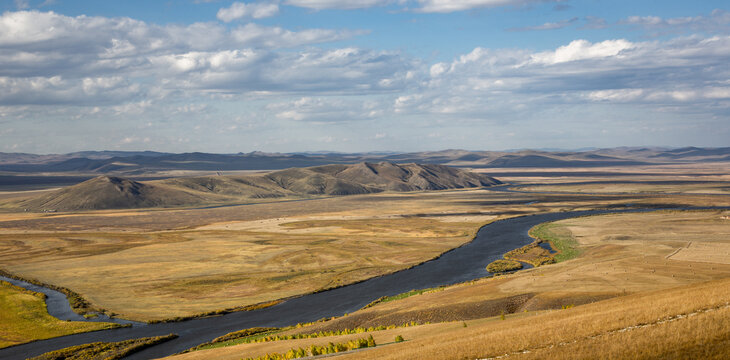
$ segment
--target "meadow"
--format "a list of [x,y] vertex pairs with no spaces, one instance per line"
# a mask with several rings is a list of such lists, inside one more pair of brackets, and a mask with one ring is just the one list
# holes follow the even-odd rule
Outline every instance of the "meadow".
[[0,327],[0,348],[36,340],[44,339],[77,333],[112,328],[117,326],[116,324],[95,322],[81,322],[61,321],[49,315],[46,310],[44,295],[21,288],[4,281],[0,281]]
[[[431,291],[409,293],[333,320],[287,331],[291,333],[305,333],[418,322],[432,324],[372,332],[379,346],[369,350],[338,355],[347,358],[417,359],[425,357],[446,358],[565,358],[588,359],[600,354],[608,358],[723,358],[729,355],[730,333],[730,264],[712,259],[675,260],[676,249],[684,249],[687,243],[730,244],[730,221],[723,219],[730,211],[664,211],[582,217],[553,223],[556,233],[574,240],[580,251],[576,258],[507,275],[483,279]],[[287,340],[270,343],[244,344],[189,353],[173,359],[234,358],[235,354],[251,356],[311,342],[346,341],[349,336],[333,336],[328,338]],[[399,333],[407,340],[396,344],[392,338]]]
[[[730,206],[730,197],[710,194],[715,182],[691,194],[677,195],[628,190],[602,194],[546,193],[511,193],[483,189],[371,194],[334,197],[325,196],[296,201],[276,200],[233,206],[190,208],[80,211],[60,213],[0,212],[0,268],[25,278],[33,278],[77,292],[94,306],[121,317],[145,321],[156,321],[244,307],[343,285],[417,265],[471,240],[481,226],[503,218],[549,212],[637,207]],[[555,222],[532,230],[532,234],[552,243],[559,251],[556,263],[431,291],[417,291],[376,303],[368,308],[328,322],[315,324],[306,331],[326,331],[359,327],[386,326],[414,322],[428,325],[374,334],[379,347],[361,352],[367,354],[385,345],[389,348],[402,347],[449,328],[468,339],[470,329],[501,322],[502,316],[509,322],[567,307],[578,309],[585,304],[640,295],[648,291],[662,291],[730,277],[727,249],[730,239],[728,211],[668,211],[585,217]],[[274,344],[249,344],[244,357],[256,357],[271,352],[285,352],[294,347],[353,341],[347,336],[336,339],[302,339]],[[29,341],[40,337],[16,329],[7,331],[19,341]],[[545,253],[537,248],[526,256],[538,258]],[[407,340],[393,346],[395,335],[401,335]],[[515,179],[514,183],[528,182],[530,178]]]
[[[406,268],[435,257],[472,239],[479,227],[505,215],[498,212],[484,211],[481,200],[504,201],[503,195],[471,190],[430,193],[374,195],[322,199],[285,204],[273,203],[211,209],[165,210],[36,214],[26,217],[7,213],[8,221],[0,223],[6,229],[0,237],[0,265],[9,272],[72,289],[95,305],[119,316],[142,320],[161,320],[253,304],[343,285]],[[288,208],[291,215],[274,217],[269,214],[279,208]],[[106,226],[100,230],[95,224],[104,221]]]

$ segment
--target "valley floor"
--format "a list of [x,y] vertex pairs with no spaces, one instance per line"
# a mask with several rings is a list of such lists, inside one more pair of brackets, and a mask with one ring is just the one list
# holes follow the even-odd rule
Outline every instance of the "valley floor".
[[[357,195],[290,202],[276,201],[230,207],[88,211],[60,213],[0,213],[0,269],[73,290],[98,307],[122,317],[147,321],[189,316],[278,299],[351,283],[413,266],[470,241],[481,226],[499,219],[549,212],[636,207],[730,206],[727,180],[715,177],[710,184],[684,184],[686,177],[676,173],[671,184],[654,185],[654,178],[642,178],[645,184],[581,185],[545,185],[526,177],[519,193],[485,189]],[[575,243],[579,254],[575,259],[384,302],[339,318],[298,329],[285,330],[287,334],[406,324],[429,324],[371,332],[379,347],[338,355],[356,358],[491,358],[499,356],[537,358],[593,358],[599,353],[608,358],[726,357],[730,338],[730,252],[730,212],[722,210],[694,211],[662,211],[565,219],[550,225],[552,233]],[[180,358],[246,358],[305,346],[347,341],[362,336],[354,335],[245,344],[188,353]],[[7,345],[41,338],[12,328],[1,335]],[[561,178],[559,182],[581,182],[587,178]],[[394,343],[395,335],[402,335],[407,341]],[[519,173],[509,180],[520,184]]]

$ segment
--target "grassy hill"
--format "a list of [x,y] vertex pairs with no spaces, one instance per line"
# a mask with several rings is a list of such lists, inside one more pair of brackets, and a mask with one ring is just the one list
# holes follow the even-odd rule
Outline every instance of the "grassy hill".
[[100,176],[88,181],[52,192],[36,198],[20,202],[20,206],[26,209],[39,211],[48,210],[60,211],[81,210],[116,209],[125,208],[142,208],[164,206],[174,206],[195,203],[204,199],[189,193],[173,188],[143,183],[116,177]]
[[260,175],[176,178],[156,181],[139,182],[117,177],[102,176],[35,198],[18,202],[18,207],[34,211],[64,211],[185,206],[233,202],[243,200],[310,196],[315,195],[351,195],[393,191],[398,192],[424,190],[437,190],[480,187],[500,184],[498,180],[484,175],[440,165],[408,164],[401,165],[387,162],[375,163],[360,163],[352,165],[329,165],[306,168],[293,168]]

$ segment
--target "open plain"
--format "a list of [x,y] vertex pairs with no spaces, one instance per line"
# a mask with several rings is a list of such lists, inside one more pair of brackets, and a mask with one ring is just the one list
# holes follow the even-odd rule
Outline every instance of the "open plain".
[[[372,333],[380,347],[342,356],[409,358],[424,357],[420,344],[429,343],[427,351],[445,358],[486,358],[503,355],[526,356],[528,348],[555,357],[566,357],[561,349],[576,349],[576,359],[589,353],[590,346],[607,347],[606,339],[620,335],[618,330],[656,322],[648,331],[670,331],[668,327],[704,325],[650,321],[652,314],[594,329],[575,331],[570,346],[561,345],[551,351],[550,344],[565,343],[564,337],[533,339],[524,344],[504,342],[487,348],[465,342],[434,341],[445,336],[481,343],[504,332],[524,330],[534,317],[543,323],[527,333],[550,333],[556,321],[572,321],[580,329],[587,327],[584,318],[612,316],[600,304],[628,313],[631,301],[653,301],[686,291],[711,291],[701,283],[709,282],[721,289],[730,274],[730,209],[730,196],[724,192],[730,185],[720,167],[713,163],[703,169],[696,164],[685,171],[706,174],[700,182],[677,167],[641,167],[646,176],[628,175],[609,168],[583,173],[574,169],[502,170],[509,184],[490,187],[400,192],[392,191],[345,196],[316,194],[217,204],[46,212],[18,210],[14,204],[59,190],[5,193],[4,209],[0,214],[0,267],[11,274],[72,290],[94,307],[114,316],[143,321],[171,320],[275,305],[277,301],[350,284],[410,268],[472,241],[481,227],[502,219],[541,214],[586,210],[638,210],[642,211],[567,219],[537,226],[531,234],[560,251],[554,255],[557,263],[383,300],[361,310],[334,319],[279,332],[291,334],[409,324],[413,326]],[[224,346],[191,352],[183,358],[238,358],[285,351],[290,348],[351,340],[355,335]],[[726,310],[714,302],[730,300],[720,295],[689,309],[664,309],[668,317],[713,308],[702,321],[716,322]],[[5,337],[30,341],[36,339],[17,331]],[[395,344],[388,339],[400,334],[407,341]],[[563,317],[584,308],[576,319],[567,320]],[[653,343],[660,353],[669,345],[661,342]],[[665,337],[664,342],[683,343]]]

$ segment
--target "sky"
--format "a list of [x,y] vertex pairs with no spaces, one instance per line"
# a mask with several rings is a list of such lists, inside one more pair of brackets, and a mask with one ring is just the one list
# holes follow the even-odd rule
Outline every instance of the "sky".
[[627,146],[730,146],[730,5],[727,1],[523,0],[305,0],[236,1],[196,0],[140,1],[0,0],[0,152],[63,153],[86,150],[141,150],[218,153],[332,151],[336,152],[539,149],[568,149]]

